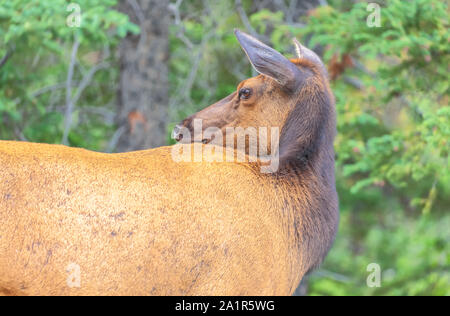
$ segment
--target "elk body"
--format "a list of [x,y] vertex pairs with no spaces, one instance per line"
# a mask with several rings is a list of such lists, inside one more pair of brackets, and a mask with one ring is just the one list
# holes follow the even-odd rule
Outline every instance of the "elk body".
[[[173,146],[128,153],[106,154],[56,145],[0,141],[0,295],[291,295],[305,274],[321,263],[335,237],[338,221],[338,205],[335,187],[333,141],[335,134],[335,109],[324,66],[315,53],[295,42],[299,58],[290,60],[247,34],[236,30],[236,36],[253,66],[261,74],[239,83],[236,93],[186,119],[175,130],[174,137],[182,142],[181,130],[194,132],[192,123],[196,118],[203,121],[203,131],[213,126],[224,132],[227,127],[280,127],[280,135],[278,143],[279,165],[275,172],[261,173],[260,162],[205,162],[205,151],[191,155],[202,155],[199,162],[175,162],[172,155]],[[201,149],[218,148],[224,144],[200,135],[200,142],[187,145],[193,147],[199,145]],[[225,148],[226,153],[237,149]]]

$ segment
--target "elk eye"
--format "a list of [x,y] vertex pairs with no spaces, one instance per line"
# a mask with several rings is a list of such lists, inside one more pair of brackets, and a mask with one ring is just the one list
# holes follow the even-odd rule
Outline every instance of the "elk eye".
[[243,100],[247,99],[251,96],[252,90],[249,88],[243,88],[239,90],[239,99]]

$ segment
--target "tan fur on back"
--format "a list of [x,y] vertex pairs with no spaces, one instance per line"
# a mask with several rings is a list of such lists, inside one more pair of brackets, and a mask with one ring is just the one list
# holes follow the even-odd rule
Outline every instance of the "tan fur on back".
[[[172,161],[170,147],[125,154],[103,154],[62,146],[0,141],[0,294],[39,295],[285,295],[292,294],[303,272],[298,269],[292,278],[293,261],[282,259],[291,257],[289,249],[294,241],[289,241],[288,228],[279,211],[285,202],[269,182],[263,181],[253,169],[246,164],[224,163],[176,163]],[[67,281],[70,274],[66,269],[71,264],[79,265],[81,271],[80,288],[69,287]]]

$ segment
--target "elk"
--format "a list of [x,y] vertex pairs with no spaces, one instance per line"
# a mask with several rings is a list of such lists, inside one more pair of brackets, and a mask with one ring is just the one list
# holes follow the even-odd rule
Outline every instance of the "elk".
[[[0,295],[292,295],[304,275],[320,264],[332,245],[338,226],[338,200],[335,187],[333,142],[336,132],[334,99],[330,89],[324,64],[315,53],[294,40],[298,57],[291,60],[248,34],[235,30],[236,38],[259,75],[241,82],[234,93],[186,119],[174,129],[173,135],[184,146],[200,146],[203,156],[208,148],[224,146],[200,134],[213,126],[224,132],[227,127],[279,127],[278,149],[279,165],[274,172],[261,173],[261,161],[225,162],[205,161],[204,157],[198,162],[174,161],[171,146],[127,153],[107,154],[56,145],[9,141],[0,141]],[[183,129],[195,134],[194,140],[182,142]],[[194,119],[202,119],[202,131],[193,131]],[[236,152],[235,146],[224,151]]]

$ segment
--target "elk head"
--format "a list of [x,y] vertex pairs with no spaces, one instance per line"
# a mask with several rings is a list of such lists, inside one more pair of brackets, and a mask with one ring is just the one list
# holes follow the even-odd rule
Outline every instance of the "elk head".
[[[281,130],[281,136],[275,140],[281,159],[287,161],[294,156],[298,158],[300,151],[308,151],[318,136],[319,125],[324,123],[322,115],[327,104],[310,104],[320,102],[330,103],[330,95],[327,83],[325,66],[317,55],[294,39],[298,59],[289,60],[277,51],[244,32],[235,29],[235,35],[253,67],[260,75],[244,80],[237,86],[236,91],[214,104],[188,117],[175,127],[172,135],[175,140],[182,142],[201,142],[224,146],[226,137],[216,137],[220,134],[225,135],[234,128],[234,138],[238,135],[235,128],[240,128],[240,133],[251,134],[250,129],[266,128],[266,135],[271,135],[275,128]],[[269,153],[275,149],[273,137],[264,142],[265,150]],[[260,140],[257,133],[258,142],[251,145],[246,137],[245,149],[248,153],[252,146],[258,146]],[[235,139],[232,146],[237,147]],[[185,134],[189,136],[186,140]],[[199,125],[195,126],[197,121]]]

